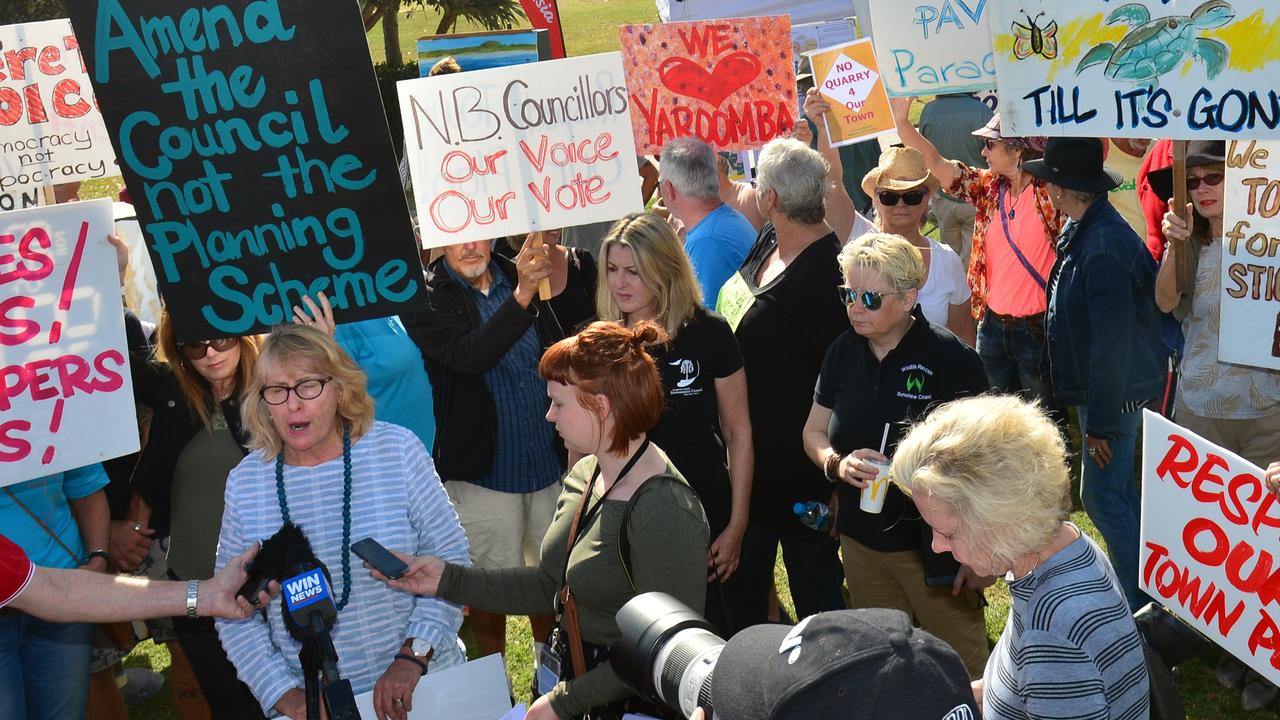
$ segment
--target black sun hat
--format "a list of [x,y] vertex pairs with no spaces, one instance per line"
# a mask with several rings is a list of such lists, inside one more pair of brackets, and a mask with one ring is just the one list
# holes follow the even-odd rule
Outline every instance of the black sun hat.
[[1102,141],[1096,138],[1056,137],[1048,141],[1043,158],[1023,163],[1022,170],[1035,177],[1070,190],[1099,193],[1110,191],[1124,182],[1121,174],[1103,164],[1104,150]]

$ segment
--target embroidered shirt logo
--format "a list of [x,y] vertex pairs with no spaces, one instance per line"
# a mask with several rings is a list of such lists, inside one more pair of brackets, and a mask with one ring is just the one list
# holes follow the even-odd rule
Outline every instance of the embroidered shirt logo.
[[918,393],[923,390],[925,382],[923,376],[913,372],[908,375],[905,383],[907,392],[912,393]]
[[674,384],[670,391],[671,396],[693,396],[702,394],[702,388],[695,386],[700,376],[700,364],[695,360],[678,358],[666,363],[670,366],[677,368],[681,377]]
[[934,374],[933,370],[919,363],[913,363],[899,368],[905,378],[904,389],[897,391],[896,396],[905,400],[928,401],[933,399],[932,391],[925,391],[929,380]]

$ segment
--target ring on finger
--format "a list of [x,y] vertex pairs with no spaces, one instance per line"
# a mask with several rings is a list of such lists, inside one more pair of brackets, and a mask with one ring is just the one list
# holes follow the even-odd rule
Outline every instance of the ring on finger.
[[405,701],[401,698],[398,697],[393,699],[393,703],[397,706],[403,706]]

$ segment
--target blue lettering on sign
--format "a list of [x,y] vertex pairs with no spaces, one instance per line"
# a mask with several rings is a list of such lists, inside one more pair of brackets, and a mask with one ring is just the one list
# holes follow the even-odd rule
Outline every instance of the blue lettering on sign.
[[950,62],[940,66],[925,64],[917,65],[915,53],[909,49],[892,49],[891,54],[894,61],[893,73],[897,76],[899,87],[924,86],[930,87],[947,86],[982,86],[987,81],[994,85],[996,74],[994,62],[994,53],[989,51],[980,60],[968,59],[957,62]]
[[286,607],[291,613],[321,600],[332,598],[327,582],[319,567],[285,581],[285,595]]
[[[977,7],[970,7],[966,0],[944,0],[940,6],[928,5],[918,5],[915,9],[916,14],[912,24],[921,25],[922,39],[928,39],[931,31],[936,35],[941,33],[944,25],[952,25],[957,30],[962,30],[966,27],[960,16],[961,12],[968,17],[973,24],[978,23],[984,10],[987,0],[977,0]],[[960,12],[956,8],[958,4]]]

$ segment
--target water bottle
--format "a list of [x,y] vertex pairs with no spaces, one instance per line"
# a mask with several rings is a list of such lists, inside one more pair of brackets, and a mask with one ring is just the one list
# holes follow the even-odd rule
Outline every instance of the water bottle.
[[831,521],[831,513],[827,504],[816,501],[810,501],[805,503],[798,502],[794,504],[793,511],[800,521],[806,526],[818,532],[825,533],[829,532]]

